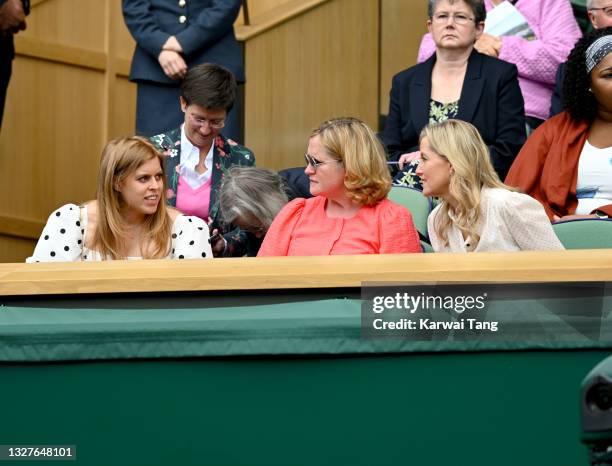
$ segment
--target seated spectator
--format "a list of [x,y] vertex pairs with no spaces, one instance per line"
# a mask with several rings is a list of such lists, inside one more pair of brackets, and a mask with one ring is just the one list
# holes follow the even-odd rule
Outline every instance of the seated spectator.
[[314,197],[308,199],[298,198],[286,205],[274,220],[263,242],[258,256],[366,254],[421,252],[419,237],[408,210],[386,199],[391,183],[384,150],[373,131],[362,121],[352,118],[339,118],[326,121],[314,131],[309,140],[305,172],[310,180],[310,191]]
[[[220,66],[212,64],[202,64],[189,69],[181,85],[180,105],[184,114],[184,125],[169,132],[150,137],[153,144],[165,154],[166,173],[168,177],[168,203],[186,215],[193,215],[210,222],[214,232],[220,228],[218,217],[219,208],[218,193],[224,174],[233,166],[253,166],[256,160],[250,150],[224,137],[220,132],[224,126],[227,115],[234,103],[236,92],[236,81],[231,72]],[[222,230],[223,236],[215,235],[212,247],[215,256],[243,256],[246,252],[246,233],[238,230],[228,232]]]
[[[612,27],[612,0],[587,0],[586,4],[588,17],[594,29]],[[562,100],[562,90],[566,63],[561,63],[558,68],[555,80],[555,85],[551,101],[550,113],[550,117],[554,116],[563,111]]]
[[[481,53],[515,64],[518,69],[519,80],[525,103],[525,112],[530,129],[534,129],[548,117],[551,97],[555,80],[555,73],[560,63],[564,61],[581,34],[573,13],[570,0],[506,0],[513,4],[526,20],[534,37],[523,37],[516,35],[495,36],[485,33],[476,41],[475,48]],[[428,58],[434,51],[433,38],[427,35],[423,39],[419,50],[418,61],[420,62]],[[500,4],[505,0],[483,0],[488,12]],[[471,0],[470,3],[482,3],[482,1]]]
[[165,202],[165,177],[162,155],[146,140],[139,137],[111,140],[103,150],[98,177],[97,198],[80,206],[68,203],[51,214],[33,253],[25,262],[76,261],[93,261],[123,259],[202,258],[212,258],[207,225],[198,217],[187,217],[167,208]]
[[251,167],[232,167],[222,183],[219,197],[221,217],[223,223],[235,226],[246,232],[247,240],[247,256],[256,256],[265,235],[279,211],[284,207],[288,200],[285,183],[281,176],[270,170]]
[[482,0],[436,0],[429,2],[429,19],[427,23],[437,51],[426,61],[401,72],[393,78],[388,119],[382,136],[391,160],[397,160],[403,172],[396,176],[394,183],[420,189],[421,185],[415,172],[418,156],[419,135],[422,128],[428,124],[454,118],[470,122],[477,127],[488,146],[493,165],[498,174],[503,178],[525,140],[525,124],[523,100],[519,86],[516,66],[482,54],[474,49],[474,44],[482,34],[486,13]]
[[555,220],[563,219],[604,217],[612,214],[612,28],[593,30],[578,42],[568,58],[564,86],[564,112],[548,120],[532,134],[519,154],[506,179],[507,184],[517,187],[542,203],[550,219]]
[[531,197],[513,191],[502,183],[492,167],[486,145],[475,127],[468,123],[457,120],[449,120],[442,123],[430,125],[423,130],[420,137],[421,162],[417,168],[417,174],[421,177],[424,195],[440,197],[442,201],[432,212],[428,219],[428,231],[433,249],[437,252],[471,252],[563,249],[541,205]]

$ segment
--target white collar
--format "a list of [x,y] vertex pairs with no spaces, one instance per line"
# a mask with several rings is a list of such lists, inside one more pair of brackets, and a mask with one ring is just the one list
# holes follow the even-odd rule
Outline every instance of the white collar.
[[200,153],[199,148],[195,147],[187,138],[183,124],[181,128],[180,166],[180,174],[194,190],[209,181],[212,173],[214,150],[215,145],[214,140],[206,156],[204,164],[207,170],[202,174],[195,172],[195,166],[199,163]]

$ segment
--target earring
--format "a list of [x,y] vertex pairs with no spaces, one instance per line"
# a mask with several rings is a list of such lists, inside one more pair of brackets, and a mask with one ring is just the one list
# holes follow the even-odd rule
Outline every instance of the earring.
[[588,89],[588,92],[593,93],[592,89],[590,86]]

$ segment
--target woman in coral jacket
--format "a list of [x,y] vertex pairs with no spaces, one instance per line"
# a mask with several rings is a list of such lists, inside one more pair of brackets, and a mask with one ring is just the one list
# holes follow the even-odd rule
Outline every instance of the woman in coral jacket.
[[420,241],[409,211],[386,198],[391,186],[391,179],[387,168],[385,151],[373,131],[363,122],[354,118],[337,118],[325,122],[312,133],[309,141],[305,172],[309,178],[311,194],[315,197],[308,199],[295,199],[283,208],[272,224],[259,251],[258,256],[295,256],[356,254],[403,253],[421,252]]

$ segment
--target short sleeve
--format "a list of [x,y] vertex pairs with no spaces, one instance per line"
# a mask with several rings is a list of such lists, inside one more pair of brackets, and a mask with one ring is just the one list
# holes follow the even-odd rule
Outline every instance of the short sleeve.
[[301,217],[307,200],[302,198],[297,198],[290,202],[278,213],[269,229],[259,250],[257,257],[270,256],[287,256],[293,231],[297,223]]
[[192,216],[179,215],[174,222],[172,230],[172,242],[171,259],[212,259],[213,255],[209,241],[209,232],[208,227],[204,221],[198,217]]
[[83,248],[83,241],[84,231],[81,225],[80,212],[80,207],[74,204],[67,204],[54,211],[49,217],[35,248],[33,255],[25,260],[28,263],[43,262],[67,262],[80,261]]
[[414,253],[418,253],[422,252],[419,236],[413,221],[409,210],[388,200],[384,200],[380,217],[379,225],[380,233],[380,254]]
[[563,245],[557,237],[542,205],[536,200],[525,194],[513,192],[506,199],[503,205],[503,210],[502,214],[507,227],[513,238],[521,250],[564,250]]

